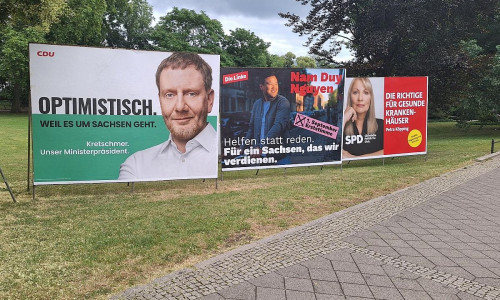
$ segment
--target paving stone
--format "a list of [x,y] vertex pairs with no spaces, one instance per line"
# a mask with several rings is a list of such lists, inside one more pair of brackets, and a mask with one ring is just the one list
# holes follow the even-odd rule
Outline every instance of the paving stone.
[[332,266],[335,271],[358,272],[360,271],[354,262],[342,262],[334,261],[333,263],[332,261]]
[[334,281],[338,282],[338,279],[334,270],[318,269],[309,269],[310,274],[310,278],[314,280],[330,281]]
[[220,295],[226,298],[229,298],[245,300],[255,300],[256,298],[256,287],[253,285],[249,283],[245,282],[238,284],[228,288],[219,292]]
[[304,278],[308,279],[310,278],[309,271],[307,268],[301,265],[294,265],[284,269],[278,270],[276,272],[281,275],[285,277]]
[[432,298],[424,291],[408,290],[400,289],[399,291],[402,295],[405,300],[432,300]]
[[381,266],[377,265],[365,264],[358,264],[358,267],[361,273],[364,274],[373,275],[377,275],[386,276],[386,274],[384,270]]
[[418,291],[418,290],[422,291],[423,289],[421,285],[415,279],[401,278],[394,277],[390,279],[396,287],[401,290],[401,289],[412,290]]
[[356,297],[373,298],[373,295],[367,285],[363,285],[350,283],[341,282],[341,286],[344,294],[347,296]]
[[442,255],[435,256],[431,256],[425,255],[428,260],[438,267],[451,267],[458,266],[455,262],[446,257]]
[[388,287],[394,287],[394,285],[389,277],[385,275],[381,276],[382,275],[377,275],[365,274],[364,277],[365,280],[367,285],[371,286]]
[[468,272],[477,277],[492,277],[492,278],[496,277],[496,274],[487,269],[483,267],[477,267],[465,266],[464,269]]
[[227,299],[218,294],[210,294],[212,295],[205,296],[200,299],[204,300],[223,300]]
[[316,296],[316,300],[344,300],[347,299],[343,296],[339,295],[329,295],[316,293],[315,296]]
[[312,281],[308,279],[298,278],[291,278],[285,277],[285,289],[288,290],[302,291],[309,292],[314,292]]
[[248,281],[249,282],[254,285],[259,287],[263,287],[281,289],[279,288],[284,289],[285,287],[285,280],[283,276],[275,272],[255,278]]
[[318,280],[313,280],[313,284],[314,290],[317,293],[324,294],[339,295],[343,295],[343,293],[339,282],[324,281]]
[[352,272],[340,271],[336,271],[337,279],[338,277],[339,282],[344,283],[350,283],[361,284],[365,284],[365,281],[363,277],[360,273]]
[[327,259],[322,257],[316,257],[316,258],[302,262],[301,265],[306,267],[310,269],[320,269],[333,270],[333,268],[330,260]]
[[399,290],[393,287],[391,287],[370,286],[370,289],[373,294],[375,299],[400,300],[405,300],[399,291]]
[[403,247],[394,247],[393,249],[399,254],[398,257],[401,256],[421,256],[422,254],[418,251],[413,248]]
[[285,290],[280,289],[276,289],[266,288],[257,287],[257,295],[256,300],[286,300],[286,297]]

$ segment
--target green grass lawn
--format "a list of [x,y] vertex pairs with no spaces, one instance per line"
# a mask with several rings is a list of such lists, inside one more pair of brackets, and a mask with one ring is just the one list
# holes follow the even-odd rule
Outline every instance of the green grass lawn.
[[0,184],[0,299],[63,299],[106,298],[133,285],[144,283],[170,272],[193,264],[234,247],[272,234],[438,175],[470,164],[475,158],[489,153],[492,139],[500,140],[500,127],[459,129],[452,123],[429,123],[428,156],[411,156],[386,159],[384,166],[381,159],[358,161],[338,166],[288,168],[285,173],[282,169],[261,170],[257,176],[254,171],[225,172],[223,181],[219,180],[217,190],[214,180],[191,180],[135,184],[134,194],[126,184],[100,184],[37,186],[35,202],[27,188],[27,146],[28,128],[26,115],[0,114],[0,165],[16,195],[18,203],[13,203],[4,184]]

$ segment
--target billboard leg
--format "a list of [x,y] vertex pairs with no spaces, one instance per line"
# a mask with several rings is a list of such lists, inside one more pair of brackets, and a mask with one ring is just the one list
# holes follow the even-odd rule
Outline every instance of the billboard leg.
[[283,176],[286,177],[286,168],[284,168],[283,171]]
[[31,101],[31,96],[30,94],[29,101],[29,107],[28,126],[28,155],[27,159],[28,163],[27,168],[27,191],[31,190],[30,189],[30,182],[31,162],[31,130],[32,124]]
[[34,184],[32,189],[33,191],[32,196],[32,200],[35,201],[35,187],[36,187]]
[[385,166],[385,158],[383,158],[383,166]]
[[215,181],[215,188],[218,189],[218,178],[216,178]]
[[12,198],[13,202],[17,202],[13,193],[7,181],[1,168],[0,167],[0,172],[4,182],[5,183],[8,190]]
[[131,193],[134,193],[134,184],[136,183],[132,182],[131,187]]
[[259,169],[258,168],[255,174],[256,175],[259,173]]

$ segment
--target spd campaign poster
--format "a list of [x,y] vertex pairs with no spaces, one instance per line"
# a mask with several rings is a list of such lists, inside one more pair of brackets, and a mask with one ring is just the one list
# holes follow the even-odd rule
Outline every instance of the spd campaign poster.
[[[216,178],[218,169],[218,127],[220,62],[219,56],[130,50],[53,45],[33,43],[29,45],[34,177],[34,185],[84,183],[149,181],[197,178]],[[201,65],[199,71],[194,65]]]
[[359,78],[346,78],[345,92],[342,160],[351,160],[408,155],[425,154],[427,150],[428,77],[359,77]]
[[274,68],[221,68],[221,144],[222,170],[227,171],[332,164],[341,163],[342,116],[345,69]]

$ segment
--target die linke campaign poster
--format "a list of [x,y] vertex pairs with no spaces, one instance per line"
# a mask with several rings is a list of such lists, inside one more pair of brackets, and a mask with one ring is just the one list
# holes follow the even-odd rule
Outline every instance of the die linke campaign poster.
[[222,170],[225,171],[317,165],[341,163],[342,124],[345,74],[345,69],[273,68],[221,68],[221,142]]
[[387,77],[365,78],[346,78],[345,91],[342,160],[350,160],[407,155],[425,154],[427,150],[427,133],[428,81],[427,77]]
[[[218,55],[180,56],[176,53],[37,44],[32,43],[29,47],[33,146],[34,185],[53,184],[149,181],[197,178],[217,178],[218,162],[218,128],[220,63]],[[160,62],[172,56],[180,67],[164,68],[156,77]],[[201,61],[205,67],[203,72],[192,67],[192,60]]]

